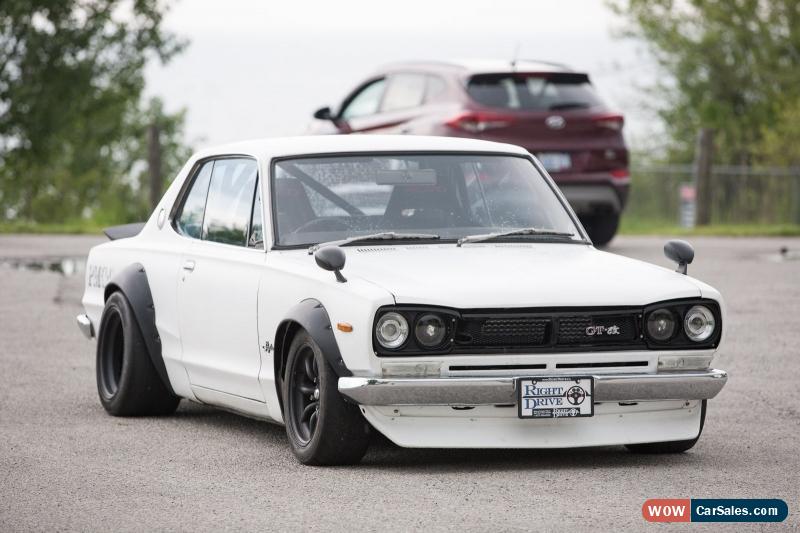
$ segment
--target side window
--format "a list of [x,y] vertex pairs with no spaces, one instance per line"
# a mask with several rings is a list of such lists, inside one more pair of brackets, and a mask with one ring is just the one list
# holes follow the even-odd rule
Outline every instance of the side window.
[[187,236],[199,239],[202,235],[203,222],[207,196],[213,168],[215,161],[209,161],[204,164],[196,175],[179,213],[175,219],[175,229],[180,233]]
[[253,203],[252,218],[250,234],[248,241],[248,247],[260,248],[263,244],[263,225],[262,204],[261,195],[259,189],[259,180],[256,180],[255,193],[255,198]]
[[380,79],[371,83],[365,87],[352,99],[347,104],[341,113],[341,117],[346,120],[359,117],[371,115],[378,112],[379,107],[386,83],[386,79]]
[[236,159],[232,158],[215,160],[208,196],[203,224],[203,239],[228,244],[246,246],[248,241],[248,231],[251,218],[257,173],[256,161],[249,159]]
[[406,109],[417,107],[421,105],[425,94],[426,78],[424,75],[414,74],[398,74],[391,77],[388,87],[385,94],[381,108],[382,111],[390,111]]
[[445,93],[447,88],[446,80],[436,75],[427,75],[427,86],[424,99],[426,103],[439,101]]

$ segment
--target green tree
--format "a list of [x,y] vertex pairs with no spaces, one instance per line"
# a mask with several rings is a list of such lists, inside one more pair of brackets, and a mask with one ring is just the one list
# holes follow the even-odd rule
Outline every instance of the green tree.
[[[181,50],[182,43],[162,28],[163,2],[156,0],[97,0],[90,2],[75,0],[3,0],[0,4],[0,215],[28,221],[59,222],[84,218],[104,211],[107,218],[127,219],[139,208],[137,186],[129,177],[136,153],[138,123],[147,116],[148,108],[141,109],[140,102],[144,84],[143,69],[149,59],[158,59],[164,62]],[[168,119],[180,130],[182,115],[167,118],[159,108],[162,119]]]
[[768,127],[764,127],[762,131],[762,140],[759,147],[762,162],[767,164],[796,167],[800,168],[800,97],[792,101],[787,101],[780,106],[775,122]]
[[715,163],[750,165],[756,161],[762,137],[780,115],[783,103],[795,101],[800,97],[800,1],[790,0],[612,0],[611,7],[629,23],[625,34],[644,40],[665,75],[651,92],[668,132],[667,147],[672,158],[682,162],[691,161],[697,131],[702,127],[715,129]]

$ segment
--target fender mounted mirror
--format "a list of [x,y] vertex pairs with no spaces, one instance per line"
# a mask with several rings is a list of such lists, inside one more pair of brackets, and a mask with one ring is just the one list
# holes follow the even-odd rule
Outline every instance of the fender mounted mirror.
[[333,271],[338,282],[344,283],[348,280],[340,273],[345,264],[346,256],[343,250],[338,246],[327,246],[317,250],[314,254],[315,260],[318,266],[323,269],[329,271]]
[[694,260],[694,250],[691,244],[682,240],[669,240],[664,247],[664,253],[667,258],[678,263],[678,267],[676,271],[686,275],[687,273],[687,266]]

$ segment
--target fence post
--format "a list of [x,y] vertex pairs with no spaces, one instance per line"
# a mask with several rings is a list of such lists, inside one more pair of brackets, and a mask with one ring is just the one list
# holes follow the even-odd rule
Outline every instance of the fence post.
[[711,201],[712,197],[711,184],[711,176],[713,153],[713,130],[709,128],[701,128],[698,134],[695,156],[694,169],[694,178],[696,190],[696,217],[695,221],[698,226],[708,225],[711,221]]
[[160,138],[160,128],[156,123],[152,123],[148,128],[148,159],[149,196],[151,208],[155,208],[161,197],[163,184],[162,167],[162,153]]
[[800,170],[795,167],[796,171],[789,177],[792,181],[792,217],[791,221],[795,224],[800,225]]

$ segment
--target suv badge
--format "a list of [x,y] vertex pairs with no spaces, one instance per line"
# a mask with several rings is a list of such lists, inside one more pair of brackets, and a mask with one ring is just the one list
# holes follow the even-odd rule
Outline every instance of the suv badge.
[[604,326],[601,325],[597,326],[588,326],[585,331],[586,335],[589,336],[616,335],[620,335],[620,328],[618,325]]
[[563,129],[566,123],[565,119],[561,116],[556,115],[552,115],[545,119],[545,123],[549,128],[554,129]]

